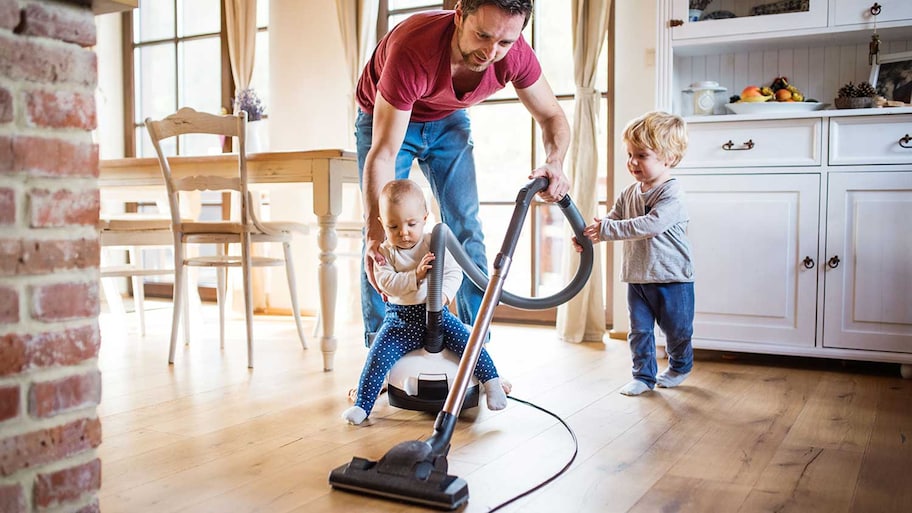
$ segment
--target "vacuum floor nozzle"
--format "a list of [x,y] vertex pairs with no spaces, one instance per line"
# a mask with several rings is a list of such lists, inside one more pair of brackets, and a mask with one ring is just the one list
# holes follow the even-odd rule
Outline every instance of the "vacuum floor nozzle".
[[468,501],[468,487],[466,481],[456,476],[448,475],[445,455],[437,455],[426,442],[414,440],[400,443],[393,448],[377,462],[354,456],[351,462],[335,469],[330,473],[329,482],[334,488],[447,510],[455,510]]

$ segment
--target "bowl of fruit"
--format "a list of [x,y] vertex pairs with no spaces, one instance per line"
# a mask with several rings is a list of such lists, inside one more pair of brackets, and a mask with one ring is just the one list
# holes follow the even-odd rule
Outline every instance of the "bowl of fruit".
[[744,88],[739,95],[732,96],[726,106],[732,113],[739,114],[775,113],[812,111],[823,109],[826,105],[812,99],[807,99],[799,89],[788,82],[787,77],[776,77],[769,86],[763,86],[749,85]]

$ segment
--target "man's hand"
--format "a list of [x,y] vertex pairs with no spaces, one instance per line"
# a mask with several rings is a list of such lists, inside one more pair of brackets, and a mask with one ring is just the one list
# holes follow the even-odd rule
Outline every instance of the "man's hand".
[[380,245],[384,239],[371,234],[369,229],[365,237],[365,246],[364,267],[368,280],[371,285],[382,297],[385,303],[388,299],[387,295],[380,290],[374,274],[374,264],[381,265],[385,265],[386,261],[385,257],[380,251]]
[[528,179],[534,179],[538,177],[546,177],[549,181],[549,185],[547,189],[539,192],[539,196],[546,201],[551,202],[556,202],[563,198],[569,191],[570,187],[570,182],[562,170],[562,164],[555,162],[551,162],[534,169]]

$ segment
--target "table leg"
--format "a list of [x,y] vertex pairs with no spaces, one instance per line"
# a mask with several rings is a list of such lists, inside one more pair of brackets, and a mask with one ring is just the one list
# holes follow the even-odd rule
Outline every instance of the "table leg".
[[322,334],[320,341],[321,350],[323,354],[324,370],[329,371],[333,370],[334,362],[334,354],[337,348],[337,340],[334,335],[335,319],[335,309],[337,294],[337,269],[335,263],[336,258],[335,251],[338,241],[335,228],[337,215],[319,215],[318,220],[319,229],[318,244],[320,251],[320,260],[318,276],[320,295]]

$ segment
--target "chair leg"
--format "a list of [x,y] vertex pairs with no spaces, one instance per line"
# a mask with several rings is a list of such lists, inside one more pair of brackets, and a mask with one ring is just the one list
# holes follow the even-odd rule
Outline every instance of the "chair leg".
[[[179,238],[181,234],[175,234],[174,257],[174,276],[173,299],[173,309],[169,356],[169,364],[173,364],[179,329],[181,322],[181,315],[184,310],[186,291],[186,271],[183,264],[183,245]],[[189,323],[189,315],[184,315],[183,321],[185,328],[185,332],[188,332],[187,326]]]
[[[224,349],[225,334],[226,314],[227,267],[216,267],[217,279],[217,303],[219,311],[219,334],[220,348]],[[221,256],[225,254],[225,247],[221,244],[217,244],[217,254]]]
[[[134,307],[139,319],[139,330],[141,336],[145,336],[146,332],[145,326],[144,305],[144,288],[143,277],[138,275],[133,275],[132,279],[134,303]],[[130,264],[138,269],[143,269],[142,250],[140,247],[134,246],[129,248],[128,253]]]
[[293,314],[302,349],[307,349],[307,344],[304,331],[297,294],[296,281],[292,257],[290,242],[284,242],[283,245],[286,273],[289,289]]
[[[125,308],[123,304],[123,300],[118,289],[118,282],[114,277],[101,278],[102,287],[109,310],[114,314],[124,318],[126,314]],[[103,247],[100,254],[100,265],[103,267],[107,265],[107,252]]]
[[245,232],[242,236],[241,251],[242,255],[242,275],[246,325],[248,356],[248,367],[253,368],[253,328],[252,330],[253,314],[252,281],[251,251],[250,234]]

